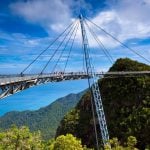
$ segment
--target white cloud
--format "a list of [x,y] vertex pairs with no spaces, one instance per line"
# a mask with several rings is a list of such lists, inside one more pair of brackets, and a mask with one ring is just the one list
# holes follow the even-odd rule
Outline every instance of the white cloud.
[[[131,39],[140,38],[145,38],[149,37],[150,33],[150,22],[149,18],[150,10],[150,0],[133,0],[135,1],[127,0],[118,0],[120,1],[112,0],[107,0],[107,4],[109,7],[109,9],[104,9],[91,18],[91,20],[119,39],[123,42],[125,42]],[[55,1],[49,0],[31,0],[29,1],[22,1],[16,2],[11,4],[10,7],[14,14],[16,14],[22,17],[29,22],[33,23],[37,23],[43,26],[51,36],[51,30],[61,33],[59,32],[67,26],[73,19],[73,15],[74,11],[78,11],[79,1],[69,0],[53,0]],[[120,44],[116,42],[112,39],[89,24],[92,29],[97,33],[98,37],[107,48],[112,49],[116,46],[119,51],[120,47]],[[38,39],[30,39],[23,42],[28,45],[37,47],[42,39],[36,40]],[[90,46],[93,48],[98,47],[96,42],[88,32]],[[78,29],[77,36],[77,42],[75,43],[81,44],[82,39],[81,38],[81,33]],[[86,8],[90,8],[86,2],[82,0],[82,6]],[[145,55],[149,52],[145,51],[143,53]]]
[[[40,23],[43,27],[47,28],[47,31],[51,30],[49,29],[51,28],[56,29],[54,28],[55,24],[60,26],[59,23],[65,24],[69,21],[71,13],[69,7],[61,0],[33,0],[31,1],[22,1],[16,2],[11,4],[10,7],[14,14],[16,14],[20,16],[23,16],[26,21],[33,23]],[[57,27],[56,30],[58,30]]]
[[[117,38],[124,42],[125,41],[132,38],[144,38],[149,36],[150,34],[150,22],[149,18],[150,10],[150,4],[149,0],[133,0],[135,1],[127,0],[120,0],[116,2],[115,0],[107,0],[107,5],[109,5],[110,9],[99,12],[96,16],[92,18],[92,21],[99,25],[112,34]],[[33,23],[37,23],[41,24],[45,29],[46,27],[47,32],[51,33],[51,29],[57,32],[59,32],[68,24],[72,21],[73,12],[78,11],[80,1],[68,0],[32,0],[29,1],[22,1],[16,2],[11,4],[10,7],[14,14],[24,17],[24,19],[28,21]],[[110,38],[106,36],[101,32],[100,32],[98,36],[106,46],[111,47],[117,46],[115,42]],[[81,5],[86,9],[87,7],[90,11],[90,5],[86,2],[83,0],[81,0]],[[96,46],[96,42],[90,38],[91,46]],[[77,36],[79,35],[78,33]]]
[[[0,39],[5,41],[5,43],[0,45],[0,54],[9,54],[13,55],[24,54],[38,54],[48,46],[54,38],[48,37],[43,38],[35,37],[31,37],[31,36],[19,33],[6,33],[2,31],[0,31]],[[54,48],[55,44],[54,46],[50,49]]]
[[35,22],[46,23],[50,21],[52,22],[50,23],[57,22],[58,22],[66,20],[69,18],[69,11],[70,11],[67,5],[65,5],[63,1],[59,0],[55,1],[47,0],[34,0],[30,1],[25,1],[19,2],[21,1],[11,4],[10,7],[14,10],[14,14],[16,12],[17,14],[22,15],[26,19],[31,22]]
[[51,34],[51,30],[58,32],[59,32],[63,29],[68,25],[69,25],[72,20],[73,22],[73,18],[74,14],[77,14],[78,16],[80,9],[80,4],[82,7],[82,9],[86,9],[87,11],[87,12],[91,10],[91,5],[83,0],[30,0],[26,1],[20,1],[12,3],[9,6],[13,14],[17,15],[24,18],[27,21],[31,23],[37,23],[41,25],[46,29],[49,34]]
[[[130,39],[135,38],[145,38],[149,37],[150,33],[150,20],[147,18],[149,18],[150,10],[150,2],[147,0],[133,0],[135,1],[127,0],[119,0],[121,1],[117,1],[117,3],[112,3],[112,1],[108,1],[110,8],[111,9],[100,12],[93,18],[92,17],[92,21],[103,28],[109,33],[113,35],[117,38],[124,42]],[[111,38],[106,37],[101,31],[98,35],[99,37],[106,46],[110,47],[117,46]]]
[[53,30],[59,32],[66,27],[66,25],[72,21],[72,9],[74,5],[76,5],[78,4],[73,1],[75,0],[65,0],[67,1],[61,0],[33,0],[31,1],[22,1],[16,2],[11,4],[10,7],[13,13],[22,17],[26,20],[31,23],[38,23],[42,25],[46,29],[49,34],[51,30]]

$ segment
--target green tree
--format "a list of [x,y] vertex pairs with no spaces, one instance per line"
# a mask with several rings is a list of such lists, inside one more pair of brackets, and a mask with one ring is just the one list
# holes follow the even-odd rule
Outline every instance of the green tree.
[[129,150],[136,150],[135,146],[137,143],[137,139],[133,136],[129,136],[128,139],[127,143],[128,149]]
[[42,144],[40,132],[31,133],[28,127],[23,126],[23,127],[18,128],[15,126],[13,126],[13,127],[9,129],[4,132],[0,132],[0,150],[41,150],[42,148]]
[[135,146],[137,142],[136,138],[133,136],[129,136],[127,140],[127,144],[124,143],[122,146],[118,140],[118,138],[114,138],[110,140],[110,142],[111,148],[109,145],[105,145],[105,146],[104,150],[138,150]]
[[65,137],[65,135],[61,135],[56,138],[56,142],[55,140],[49,147],[50,150],[86,150],[88,149],[84,146],[82,146],[81,142],[82,141],[78,139],[71,134],[67,134]]

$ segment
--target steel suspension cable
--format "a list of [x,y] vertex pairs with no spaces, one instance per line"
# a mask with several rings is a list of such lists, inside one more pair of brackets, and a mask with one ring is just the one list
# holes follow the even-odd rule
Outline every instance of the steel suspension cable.
[[53,58],[57,52],[64,42],[69,34],[70,34],[71,31],[75,25],[74,26],[70,28],[70,29],[65,36],[61,42],[58,46],[54,53],[52,55],[49,59],[48,61],[40,73],[40,74],[44,74],[43,73],[49,64],[50,62]]
[[86,21],[85,22],[85,23],[91,34],[94,38],[96,42],[97,42],[100,47],[101,49],[102,47],[102,50],[112,65],[114,62],[114,61],[112,57],[102,42],[97,36],[95,32],[90,28]]
[[150,64],[150,60],[149,60],[142,55],[137,52],[133,49],[128,46],[119,40],[111,34],[109,33],[105,30],[90,20],[91,19],[86,18],[86,20],[87,20],[98,28],[106,34],[119,43],[123,46],[137,55],[143,59]]
[[42,52],[29,64],[21,73],[22,74],[33,64],[36,60],[50,48],[62,35],[70,28],[72,27],[70,26],[73,26],[76,21],[72,22],[69,26],[68,25],[66,29],[65,27],[65,30],[54,39]]
[[76,37],[77,31],[79,27],[79,24],[75,32],[71,45],[68,56],[66,62],[63,72],[65,72],[69,59],[71,54],[74,43]]
[[54,72],[59,62],[62,57],[64,52],[66,49],[66,48],[68,45],[76,29],[78,28],[79,24],[78,22],[72,31],[69,38],[68,39],[65,45],[63,50],[62,50],[60,55],[53,69],[52,70],[52,74]]

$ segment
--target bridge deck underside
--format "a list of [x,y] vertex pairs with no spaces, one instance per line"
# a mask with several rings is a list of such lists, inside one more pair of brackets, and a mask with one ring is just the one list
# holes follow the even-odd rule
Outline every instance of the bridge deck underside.
[[58,82],[68,80],[74,80],[83,79],[87,78],[87,75],[70,75],[64,76],[58,75],[60,76],[56,75],[58,76],[54,75],[56,76],[44,76],[40,77],[36,76],[18,77],[8,78],[1,78],[0,81],[0,98],[3,98],[16,93],[23,90],[37,85],[49,83],[47,82]]

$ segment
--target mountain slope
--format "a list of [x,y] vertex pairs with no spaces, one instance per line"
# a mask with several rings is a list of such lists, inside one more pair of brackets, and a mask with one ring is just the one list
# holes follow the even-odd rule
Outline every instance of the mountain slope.
[[[123,143],[126,141],[127,137],[131,135],[136,137],[138,141],[137,146],[142,150],[146,147],[150,146],[150,76],[146,75],[139,77],[130,77],[108,78],[104,78],[99,81],[99,85],[100,89],[108,126],[109,132],[111,138],[116,137]],[[56,136],[63,134],[70,133],[82,139],[83,144],[85,144],[89,147],[95,147],[95,138],[94,131],[92,114],[91,109],[91,97],[88,91],[81,99],[74,110],[67,114],[62,120],[59,127],[58,127]],[[150,66],[132,60],[125,58],[127,59],[118,59],[115,63],[110,69],[109,71],[131,71],[146,70],[150,70]],[[96,119],[98,133],[100,133],[99,128],[98,122]]]
[[44,107],[36,111],[25,111],[21,112],[13,111],[15,112],[10,112],[1,117],[0,118],[0,128],[5,129],[10,128],[11,125],[14,124],[18,126],[22,126],[24,125],[28,126],[31,130],[32,131],[40,130],[44,139],[47,139],[55,136],[55,132],[60,121],[66,113],[74,107],[80,99],[85,91],[84,91],[78,94],[70,94],[62,98],[57,99],[56,101],[46,107]]

